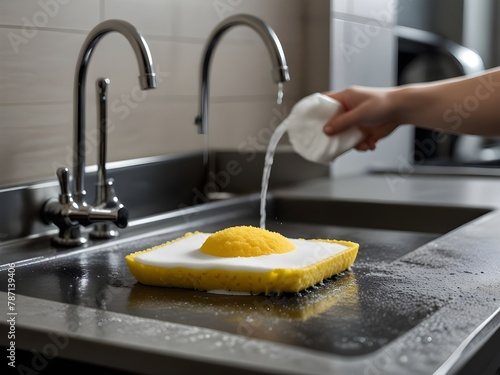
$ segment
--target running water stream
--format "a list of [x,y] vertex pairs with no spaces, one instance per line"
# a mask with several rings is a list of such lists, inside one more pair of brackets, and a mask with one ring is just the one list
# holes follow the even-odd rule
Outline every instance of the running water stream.
[[[268,145],[265,158],[262,181],[261,187],[260,216],[260,228],[265,229],[266,215],[266,203],[267,193],[271,168],[273,163],[275,151],[280,140],[287,130],[286,118],[274,131]],[[282,104],[284,94],[283,91],[283,83],[279,81],[278,85],[277,104],[280,105]]]
[[266,152],[264,166],[262,180],[260,202],[260,228],[265,229],[266,215],[266,203],[269,180],[272,164],[273,164],[275,151],[280,140],[287,130],[287,120],[285,119],[274,131],[268,145],[267,151]]

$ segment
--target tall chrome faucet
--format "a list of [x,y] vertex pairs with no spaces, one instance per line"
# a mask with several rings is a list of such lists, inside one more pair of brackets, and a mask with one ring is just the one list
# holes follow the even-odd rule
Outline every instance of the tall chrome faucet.
[[105,20],[92,29],[85,40],[78,57],[74,85],[74,166],[74,182],[72,192],[70,187],[71,181],[71,176],[67,168],[60,168],[57,172],[61,193],[58,200],[52,199],[46,202],[42,211],[44,221],[56,224],[59,228],[59,235],[53,238],[55,245],[66,246],[78,246],[84,244],[87,240],[80,233],[81,226],[87,226],[94,223],[111,222],[120,228],[128,226],[128,211],[121,203],[111,208],[97,208],[89,206],[85,200],[85,190],[84,186],[86,159],[86,153],[85,136],[86,132],[85,115],[85,98],[87,69],[94,49],[103,36],[111,32],[117,32],[123,35],[130,43],[135,53],[138,63],[140,72],[139,81],[141,89],[152,89],[156,87],[156,80],[151,53],[145,40],[135,27],[123,20]]
[[[199,133],[206,134],[207,132],[209,89],[209,76],[211,57],[214,50],[223,34],[233,26],[243,25],[248,26],[257,32],[265,43],[271,57],[274,68],[272,72],[272,78],[276,83],[281,84],[290,80],[289,72],[284,53],[280,42],[274,30],[266,23],[262,20],[254,16],[245,14],[238,14],[226,18],[215,27],[209,36],[206,44],[204,48],[201,70],[200,93],[199,112],[195,119],[195,123],[199,128]],[[279,95],[282,95],[280,87]]]

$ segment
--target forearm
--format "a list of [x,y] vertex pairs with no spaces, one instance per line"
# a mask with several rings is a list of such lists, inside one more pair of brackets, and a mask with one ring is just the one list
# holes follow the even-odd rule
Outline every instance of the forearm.
[[399,123],[413,124],[419,127],[444,131],[459,134],[474,134],[486,136],[500,136],[500,68],[489,70],[480,75],[469,77],[463,77],[425,84],[413,84],[397,87],[389,94],[394,102],[395,111],[394,115]]

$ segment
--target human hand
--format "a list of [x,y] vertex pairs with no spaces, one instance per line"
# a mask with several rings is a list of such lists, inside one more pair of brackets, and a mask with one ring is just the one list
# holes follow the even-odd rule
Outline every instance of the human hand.
[[389,97],[394,89],[370,88],[354,86],[339,92],[329,92],[323,93],[340,102],[344,107],[345,111],[332,117],[325,125],[323,129],[325,134],[332,136],[356,125],[364,135],[363,139],[354,147],[360,151],[375,150],[377,141],[393,132],[400,123],[396,119],[395,113],[397,112],[393,102]]

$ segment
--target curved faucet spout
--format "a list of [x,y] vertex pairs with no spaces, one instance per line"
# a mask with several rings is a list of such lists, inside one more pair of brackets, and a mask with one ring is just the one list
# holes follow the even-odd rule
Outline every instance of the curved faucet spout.
[[289,72],[284,53],[280,42],[274,30],[266,23],[262,20],[254,16],[245,14],[238,14],[229,17],[220,22],[211,33],[205,46],[203,55],[204,55],[201,68],[200,97],[199,112],[195,120],[195,124],[199,126],[199,132],[203,134],[207,132],[208,107],[209,89],[209,74],[211,58],[213,52],[223,34],[229,29],[234,26],[243,25],[248,26],[257,32],[264,42],[271,57],[274,68],[272,72],[272,77],[275,83],[283,83],[290,80]]
[[135,53],[138,63],[140,72],[139,81],[141,89],[151,89],[156,87],[156,75],[154,70],[152,57],[147,43],[140,33],[128,22],[121,20],[107,20],[94,27],[86,38],[78,56],[74,90],[74,132],[75,136],[73,152],[76,154],[74,160],[74,174],[75,182],[73,186],[74,196],[75,202],[79,204],[85,204],[84,198],[85,192],[84,188],[85,162],[86,153],[85,146],[85,96],[86,78],[88,65],[94,49],[103,36],[111,32],[117,32],[123,35],[130,43]]

